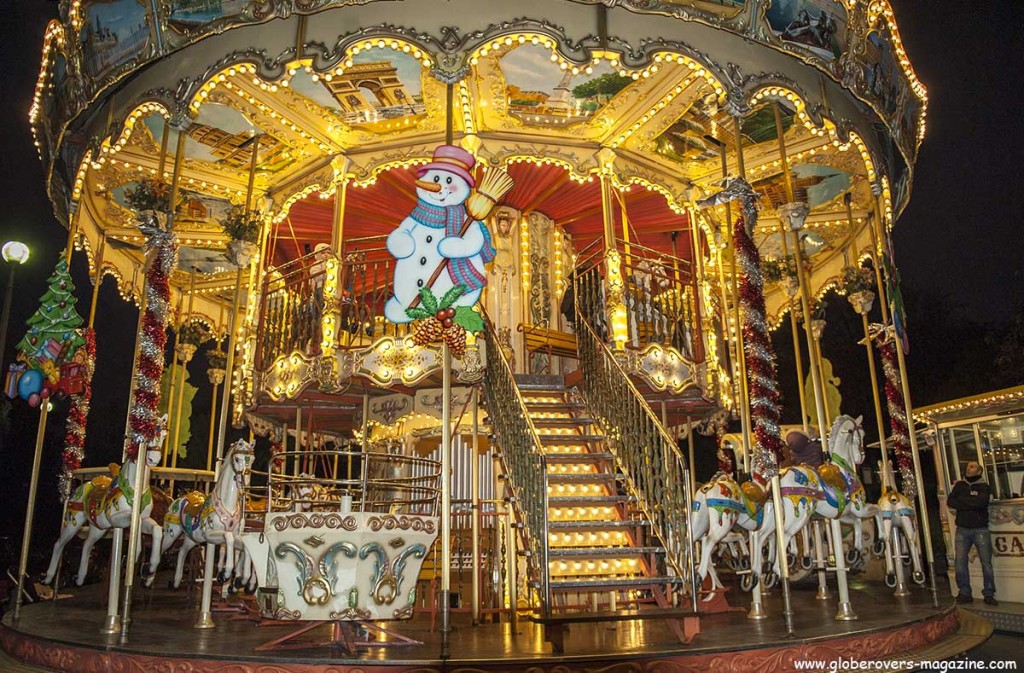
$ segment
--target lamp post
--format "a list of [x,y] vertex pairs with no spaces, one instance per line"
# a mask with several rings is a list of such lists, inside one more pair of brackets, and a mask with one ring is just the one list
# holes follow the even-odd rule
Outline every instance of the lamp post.
[[0,364],[3,361],[6,345],[8,327],[13,291],[16,265],[23,264],[28,260],[30,253],[28,246],[18,241],[8,241],[0,248],[0,253],[5,261],[9,263],[10,267],[2,314],[0,318]]

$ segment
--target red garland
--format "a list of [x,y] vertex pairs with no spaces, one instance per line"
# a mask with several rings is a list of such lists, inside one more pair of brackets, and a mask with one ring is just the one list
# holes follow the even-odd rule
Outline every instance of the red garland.
[[147,243],[149,263],[146,273],[145,292],[145,311],[139,336],[139,351],[135,366],[135,384],[129,420],[129,435],[126,439],[126,452],[130,459],[136,460],[140,445],[151,445],[159,432],[158,409],[160,398],[160,384],[165,364],[166,328],[170,313],[170,298],[169,275],[175,264],[176,248],[171,232],[157,231],[149,234]]
[[784,444],[781,438],[779,392],[776,376],[775,355],[768,334],[760,256],[741,216],[735,223],[733,243],[740,274],[739,300],[742,307],[744,350],[754,444],[752,451],[752,475],[763,483],[776,474],[784,456]]
[[882,359],[885,381],[884,389],[890,421],[892,447],[901,477],[901,492],[913,501],[917,493],[913,462],[912,448],[909,440],[906,410],[897,364],[896,346],[893,340],[887,338],[884,330],[879,340],[878,348]]
[[60,493],[65,500],[71,495],[72,472],[80,467],[83,457],[87,423],[92,393],[91,381],[94,373],[96,352],[95,331],[90,327],[82,332],[85,342],[81,351],[84,355],[85,373],[82,392],[73,396],[66,423],[65,447],[62,453],[62,467],[58,476]]

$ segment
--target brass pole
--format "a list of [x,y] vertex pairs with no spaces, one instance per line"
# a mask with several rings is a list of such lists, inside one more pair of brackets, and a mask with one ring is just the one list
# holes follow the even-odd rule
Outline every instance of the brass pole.
[[[16,624],[20,618],[20,612],[23,600],[24,582],[28,562],[29,548],[31,543],[34,518],[34,512],[37,493],[41,458],[50,401],[45,399],[40,401],[40,412],[31,474],[30,478],[28,499],[26,509],[22,543],[20,554],[16,595],[13,616],[13,620]],[[53,590],[57,591],[56,583]]]
[[[177,399],[176,395],[178,378],[173,370],[177,360],[177,354],[183,323],[183,311],[184,295],[180,291],[175,312],[176,322],[172,349],[171,368],[167,373],[170,378],[166,403],[166,410],[169,420],[175,417]],[[173,426],[172,433],[165,444],[161,464],[163,466],[167,466],[169,462],[171,447],[170,441],[173,435]]]
[[[119,632],[121,628],[120,623],[118,602],[121,579],[121,552],[124,540],[124,528],[115,528],[112,532],[111,565],[108,581],[108,596],[107,613],[101,633],[111,635]],[[135,346],[132,358],[133,366],[137,363],[141,344],[141,336],[147,303],[146,282],[144,275],[137,325]],[[123,465],[127,457],[127,446],[130,427],[130,414],[137,385],[137,372],[133,370],[129,390],[129,406],[127,411],[124,431],[125,441],[123,447],[121,461]]]
[[163,181],[165,173],[167,155],[169,143],[170,125],[166,119],[164,119],[161,137],[160,153],[158,162],[157,179]]
[[[208,441],[208,453],[206,467],[207,472],[212,470],[216,425],[217,391],[219,384],[215,378],[211,378],[211,382],[213,386],[211,398],[211,405]],[[218,336],[215,341],[216,348],[220,348],[226,338],[224,322],[224,307],[220,305],[217,328]],[[226,373],[221,376],[222,383],[226,377]]]
[[176,148],[172,172],[171,195],[168,215],[169,223],[173,223],[176,214],[180,188],[180,175],[184,159],[185,149],[185,142],[188,134],[183,131],[178,131]]
[[[802,351],[799,341],[796,313],[791,307],[789,314],[794,354],[795,365],[802,425],[805,433],[809,433],[809,418],[806,407],[805,394],[805,385],[803,372]],[[775,101],[773,108],[779,151],[780,160],[787,202],[792,203],[795,199],[795,193],[789,168],[788,155],[784,133],[784,128],[779,104]],[[780,219],[780,237],[782,242],[783,258],[783,263],[788,265],[788,246],[785,228]]]
[[300,451],[301,453],[303,445],[302,436],[302,409],[300,405],[296,403],[295,430],[295,454],[293,462],[293,475],[297,477],[302,473],[301,458]]
[[[734,317],[736,328],[736,349],[740,375],[741,405],[741,426],[744,449],[744,472],[751,473],[751,452],[752,448],[749,385],[745,358],[738,285],[738,267],[735,246],[732,246],[732,285],[734,300]],[[742,119],[735,115],[734,120],[738,178],[745,179],[745,167],[742,140]],[[747,619],[760,620],[768,617],[763,608],[760,582],[757,582],[751,592],[751,607],[747,614]],[[723,174],[725,166],[725,149],[724,144],[721,149],[723,157]],[[732,245],[731,231],[727,230],[726,239]],[[784,574],[783,583],[788,582],[788,577]],[[753,542],[754,533],[750,535]],[[750,549],[754,551],[753,543]]]
[[[867,356],[875,411],[881,451],[883,476],[888,473],[889,465],[886,434],[884,426],[874,355],[872,340],[870,336],[868,317],[866,312],[861,314],[865,346],[867,350]],[[885,300],[881,297],[880,302]]]
[[[140,553],[142,531],[141,526],[142,499],[146,486],[149,482],[148,469],[149,469],[147,451],[149,447],[140,444],[137,449],[135,481],[133,485],[135,497],[131,511],[124,575],[124,589],[122,600],[120,639],[122,644],[126,642],[131,622],[131,615],[132,599],[135,580],[136,556]],[[158,544],[154,533],[153,544]]]
[[[176,468],[178,459],[184,392],[185,378],[187,371],[188,360],[182,360],[178,377],[177,401],[175,407],[178,411],[175,417],[171,459],[172,468]],[[186,314],[181,323],[181,329],[184,329],[185,323],[192,315],[195,287],[196,269],[193,265],[190,274],[190,283]],[[170,484],[170,488],[172,495],[174,482],[172,477]],[[173,355],[177,359],[177,351]]]
[[471,392],[472,399],[471,482],[472,504],[471,508],[472,514],[471,530],[472,538],[472,574],[471,589],[472,593],[471,604],[473,625],[478,625],[480,621],[480,556],[481,552],[480,543],[480,469],[478,448],[479,428],[479,386],[474,386]]
[[441,563],[442,567],[441,584],[441,632],[446,633],[451,631],[450,616],[451,546],[451,451],[452,439],[451,416],[451,369],[452,363],[450,347],[445,342],[442,347],[443,357],[442,390],[441,485]]
[[[930,519],[921,471],[920,452],[915,425],[905,358],[902,345],[897,337],[895,346],[907,421],[918,499],[921,526],[924,538],[930,589],[934,606],[938,607],[938,600],[930,523]],[[876,218],[877,236],[877,245],[881,245],[884,235],[884,227],[881,218]],[[878,213],[883,212],[880,202],[876,207]],[[876,198],[883,199],[881,191]],[[895,279],[889,279],[891,284]],[[883,306],[887,303],[883,300]]]
[[88,318],[88,328],[92,329],[95,323],[95,319],[98,303],[99,292],[103,277],[102,272],[102,263],[105,252],[106,240],[106,235],[104,232],[101,236],[100,243],[95,260],[95,264],[96,268]]

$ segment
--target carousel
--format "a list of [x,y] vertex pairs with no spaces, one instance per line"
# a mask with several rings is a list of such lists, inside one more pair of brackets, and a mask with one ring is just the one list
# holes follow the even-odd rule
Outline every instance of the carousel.
[[[790,670],[798,660],[941,659],[971,647],[970,622],[936,586],[916,435],[909,431],[902,306],[889,234],[908,199],[927,105],[886,0],[551,0],[546,2],[271,0],[66,0],[46,32],[31,121],[56,218],[68,228],[68,245],[7,376],[7,393],[41,411],[31,498],[58,497],[66,504],[61,531],[26,530],[21,571],[32,537],[56,540],[45,578],[60,600],[16,607],[0,626],[1,647],[26,662],[68,672],[168,666],[197,671],[605,670],[610,665],[665,670]],[[108,276],[140,312],[121,467],[93,467],[82,449],[88,431],[97,291]],[[826,292],[843,294],[862,321],[866,361],[843,365],[870,368],[882,450],[883,497],[867,500],[860,409],[846,414],[830,391],[819,307]],[[68,438],[59,494],[36,494],[41,440],[51,402],[68,398]],[[796,462],[783,443],[779,378],[797,377],[800,434],[821,436],[825,459],[820,467]],[[78,314],[67,265],[75,251],[86,257],[93,280],[91,310]],[[719,470],[698,479],[693,470],[699,435],[716,439]],[[209,429],[190,427],[192,393],[208,383],[213,390]],[[797,371],[777,371],[770,331],[791,333]],[[182,448],[190,434],[206,434],[207,456],[186,462]]]

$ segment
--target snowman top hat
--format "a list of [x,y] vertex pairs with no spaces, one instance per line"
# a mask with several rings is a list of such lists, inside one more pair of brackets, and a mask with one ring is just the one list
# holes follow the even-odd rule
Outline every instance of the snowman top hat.
[[421,177],[430,170],[438,170],[448,172],[458,176],[467,182],[471,188],[475,188],[476,184],[471,172],[476,162],[472,154],[462,148],[451,145],[441,145],[436,148],[431,162],[415,169],[417,177]]

